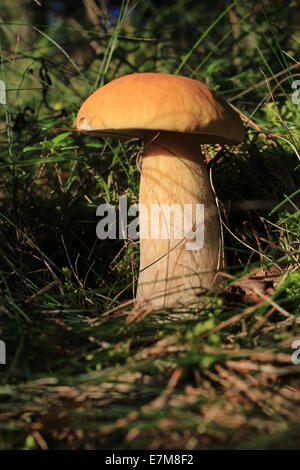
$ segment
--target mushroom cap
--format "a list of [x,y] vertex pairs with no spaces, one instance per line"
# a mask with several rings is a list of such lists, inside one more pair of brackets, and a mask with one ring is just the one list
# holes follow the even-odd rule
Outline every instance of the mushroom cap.
[[243,140],[244,132],[242,122],[237,112],[233,108],[206,86],[198,81],[182,76],[160,73],[135,73],[118,78],[100,88],[85,100],[79,111],[77,118],[77,129],[97,132],[108,135],[144,137],[145,131],[166,131],[199,134],[199,140],[203,143],[225,143],[229,144],[238,143]]

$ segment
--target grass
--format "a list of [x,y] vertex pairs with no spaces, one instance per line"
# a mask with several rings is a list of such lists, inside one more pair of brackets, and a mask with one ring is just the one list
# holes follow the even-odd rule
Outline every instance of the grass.
[[[6,5],[6,16],[1,19],[1,77],[7,88],[7,106],[1,105],[0,144],[0,337],[7,345],[7,365],[0,365],[0,448],[5,449],[131,449],[300,448],[299,381],[300,365],[292,363],[293,341],[300,339],[299,204],[299,105],[292,104],[292,82],[299,77],[296,5],[286,8],[286,2],[220,2],[212,9],[211,3],[180,0],[164,7],[147,0],[135,4],[124,1],[118,18],[99,13],[95,3],[89,22],[76,10],[50,27],[40,22],[34,2],[30,8],[21,2]],[[126,194],[131,202],[138,201],[139,173],[135,164],[141,143],[99,139],[74,132],[57,132],[53,128],[72,128],[80,104],[98,86],[126,73],[152,71],[184,74],[206,82],[240,111],[248,133],[243,144],[237,147],[204,147],[204,152],[220,204],[229,269],[223,283],[181,310],[149,311],[132,305],[138,270],[138,243],[128,240],[96,240],[96,207],[104,201],[118,206],[119,196]]]

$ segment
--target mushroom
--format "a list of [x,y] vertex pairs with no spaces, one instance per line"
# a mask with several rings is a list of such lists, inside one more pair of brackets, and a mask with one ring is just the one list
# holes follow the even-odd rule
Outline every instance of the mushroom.
[[77,119],[77,128],[107,135],[126,136],[135,136],[143,139],[144,147],[139,195],[140,211],[139,225],[140,229],[140,269],[136,300],[152,304],[156,308],[178,305],[195,300],[201,292],[213,286],[218,270],[223,269],[220,223],[216,204],[200,145],[204,143],[236,144],[242,141],[244,133],[241,118],[227,103],[202,83],[186,77],[160,73],[135,73],[114,80],[94,92],[81,106]]

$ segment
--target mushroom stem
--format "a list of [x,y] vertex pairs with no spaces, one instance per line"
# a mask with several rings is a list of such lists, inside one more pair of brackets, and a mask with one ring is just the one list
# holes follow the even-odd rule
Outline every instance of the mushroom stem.
[[[213,285],[217,271],[220,267],[220,251],[221,247],[219,218],[205,163],[201,151],[198,136],[191,134],[179,134],[171,132],[161,132],[153,138],[145,138],[145,144],[140,185],[140,270],[137,293],[137,301],[150,303],[156,308],[184,303],[196,299],[199,294]],[[194,231],[194,238],[186,237],[188,230]],[[201,216],[204,207],[204,224]]]

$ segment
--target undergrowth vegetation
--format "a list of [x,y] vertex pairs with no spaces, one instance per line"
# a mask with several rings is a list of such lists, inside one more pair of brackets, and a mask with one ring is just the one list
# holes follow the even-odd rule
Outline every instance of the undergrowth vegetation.
[[[296,2],[275,1],[243,2],[178,0],[174,2],[122,1],[118,10],[105,2],[80,2],[62,13],[30,1],[5,2],[1,12],[1,51],[0,78],[6,85],[6,104],[0,104],[0,339],[6,343],[6,365],[0,365],[0,447],[4,449],[178,448],[191,449],[233,448],[299,448],[300,436],[300,365],[294,342],[300,339],[300,283],[299,260],[300,211],[299,158],[300,101],[293,83],[300,78],[299,51],[299,10]],[[118,207],[119,197],[126,194],[130,203],[138,202],[140,142],[101,139],[73,131],[78,107],[93,90],[115,78],[129,73],[149,71],[175,73],[201,80],[230,102],[240,113],[246,129],[245,141],[237,147],[202,146],[220,209],[228,268],[219,284],[186,308],[155,311],[133,305],[139,262],[138,242],[130,240],[98,240],[95,233],[97,205],[106,202]]]

